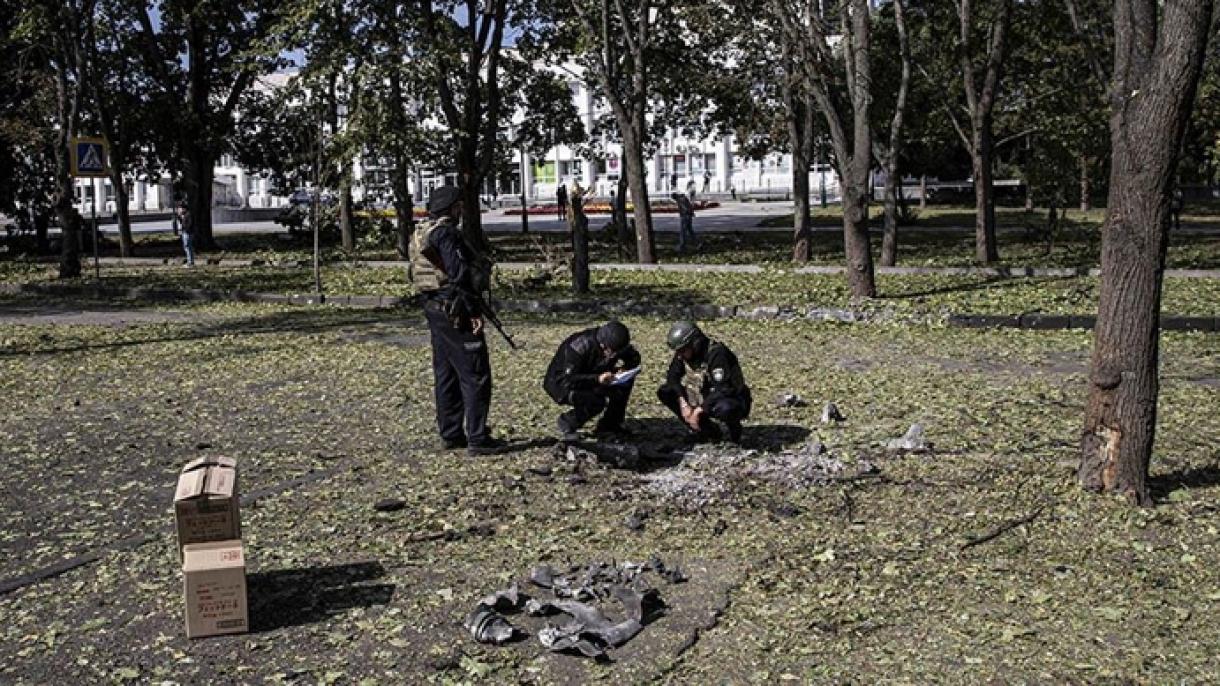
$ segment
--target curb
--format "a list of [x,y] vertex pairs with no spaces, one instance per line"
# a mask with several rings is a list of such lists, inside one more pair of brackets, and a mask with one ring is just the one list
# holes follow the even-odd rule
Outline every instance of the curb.
[[[764,305],[744,306],[705,304],[658,304],[646,301],[604,301],[571,299],[541,300],[496,299],[495,304],[500,311],[528,314],[581,314],[659,316],[666,318],[770,320],[790,321],[801,320],[850,324],[859,323],[942,324],[957,328],[1009,328],[1031,330],[1091,330],[1097,321],[1095,315],[1026,313],[1015,315],[952,313],[943,315],[837,308]],[[330,305],[360,309],[381,309],[418,306],[415,296],[321,294],[292,294],[204,289],[115,288],[111,287],[0,283],[0,294],[65,295],[124,298],[157,302],[237,302],[299,305]],[[1162,331],[1220,332],[1220,317],[1161,316],[1160,327]]]

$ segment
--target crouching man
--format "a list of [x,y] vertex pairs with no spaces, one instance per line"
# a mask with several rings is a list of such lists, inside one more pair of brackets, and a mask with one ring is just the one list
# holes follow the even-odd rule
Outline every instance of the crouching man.
[[579,429],[593,417],[604,412],[596,427],[596,433],[624,436],[628,433],[623,425],[626,406],[634,384],[634,379],[619,379],[615,373],[638,368],[641,361],[639,353],[631,344],[628,327],[617,321],[611,321],[601,326],[583,330],[570,335],[559,346],[547,370],[543,385],[545,390],[558,404],[572,407],[558,417],[558,428],[563,441],[573,442],[579,439]]
[[725,344],[709,339],[693,322],[681,321],[671,327],[667,336],[667,344],[675,354],[667,372],[665,384],[658,390],[658,399],[683,421],[698,441],[719,441],[723,433],[716,422],[722,422],[728,430],[729,438],[733,443],[741,443],[742,421],[747,418],[752,406],[752,395],[745,381],[736,355]]

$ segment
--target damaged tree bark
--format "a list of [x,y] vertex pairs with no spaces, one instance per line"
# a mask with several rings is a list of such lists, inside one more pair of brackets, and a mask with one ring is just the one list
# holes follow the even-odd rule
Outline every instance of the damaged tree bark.
[[1151,505],[1147,476],[1154,442],[1158,391],[1159,319],[1173,171],[1200,75],[1215,0],[1183,0],[1159,6],[1157,0],[1115,0],[1115,61],[1110,93],[1112,162],[1106,223],[1103,230],[1099,308],[1091,363],[1078,480],[1088,490],[1123,494],[1134,504]]

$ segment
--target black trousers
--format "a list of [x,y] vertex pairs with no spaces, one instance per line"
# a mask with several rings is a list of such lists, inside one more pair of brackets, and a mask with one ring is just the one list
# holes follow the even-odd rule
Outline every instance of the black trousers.
[[441,438],[455,442],[465,438],[473,445],[488,440],[487,422],[492,391],[492,380],[487,345],[483,335],[455,329],[442,309],[433,303],[427,303],[424,309],[430,331],[435,388],[437,423]]
[[[748,393],[738,397],[722,397],[709,405],[705,405],[705,413],[701,421],[702,426],[713,419],[729,424],[737,424],[748,417],[752,404],[752,397]],[[657,392],[659,400],[677,416],[681,419],[681,410],[680,399],[683,395],[679,389],[668,386],[662,386]]]
[[571,430],[577,430],[595,416],[605,412],[598,424],[605,427],[620,427],[624,421],[626,407],[635,382],[631,381],[625,384],[612,386],[598,386],[592,389],[571,391],[563,404],[571,405],[572,409],[560,416]]

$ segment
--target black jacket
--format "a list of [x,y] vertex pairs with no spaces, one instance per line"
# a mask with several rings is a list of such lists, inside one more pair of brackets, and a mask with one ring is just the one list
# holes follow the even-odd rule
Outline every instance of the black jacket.
[[[724,344],[705,338],[695,347],[695,354],[690,361],[691,368],[704,374],[701,386],[702,407],[709,408],[722,398],[732,398],[744,401],[751,400],[751,392],[744,380],[744,376],[736,355]],[[675,354],[667,371],[665,384],[661,389],[678,393],[682,398],[687,396],[683,383],[687,371],[687,364],[680,355]]]
[[641,357],[637,350],[629,345],[611,359],[606,359],[596,338],[598,327],[575,332],[561,343],[548,367],[543,383],[544,390],[557,402],[567,402],[572,391],[593,389],[598,386],[598,378],[603,372],[634,368],[640,365]]

